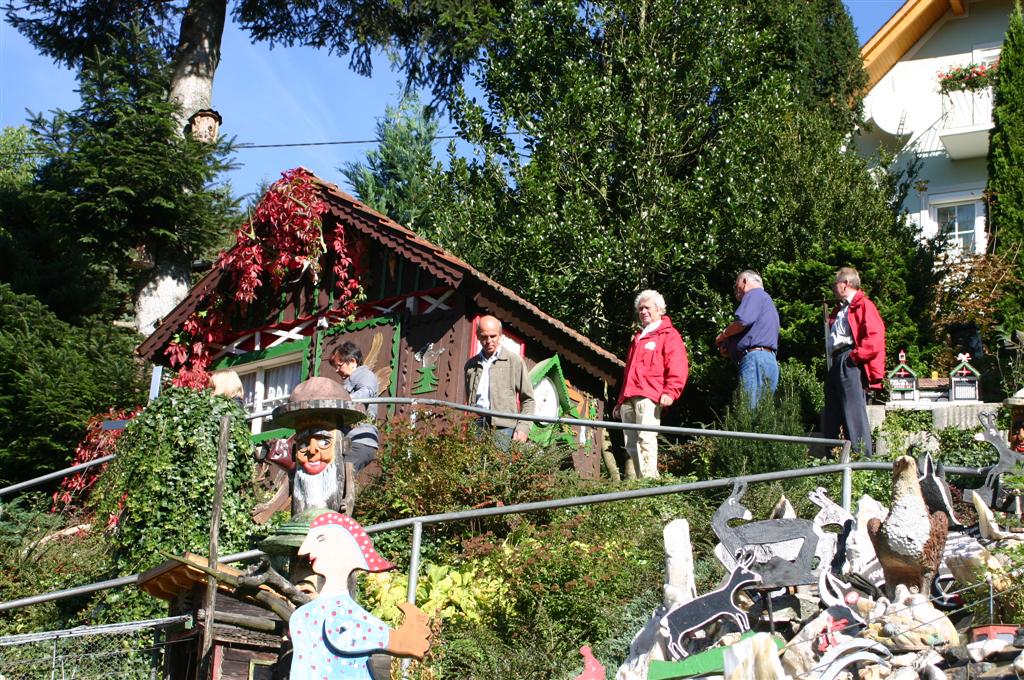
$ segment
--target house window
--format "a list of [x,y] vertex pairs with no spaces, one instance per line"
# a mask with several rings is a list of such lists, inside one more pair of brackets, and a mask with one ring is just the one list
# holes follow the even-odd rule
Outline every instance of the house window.
[[974,253],[977,216],[977,207],[975,202],[937,206],[936,211],[936,218],[939,228],[939,233],[947,237],[952,247],[965,254]]
[[[234,370],[241,380],[244,393],[243,399],[245,408],[249,415],[269,411],[287,402],[292,391],[302,380],[307,368],[305,357],[310,341],[305,339],[269,349],[224,359],[216,365],[215,370]],[[271,421],[268,415],[251,420],[253,435],[262,433]]]
[[[292,390],[301,381],[302,359],[301,355],[285,363],[267,366],[257,364],[236,368],[244,389],[244,402],[247,412],[251,414],[271,410],[287,402]],[[253,434],[261,433],[265,421],[269,421],[269,417],[252,420]]]

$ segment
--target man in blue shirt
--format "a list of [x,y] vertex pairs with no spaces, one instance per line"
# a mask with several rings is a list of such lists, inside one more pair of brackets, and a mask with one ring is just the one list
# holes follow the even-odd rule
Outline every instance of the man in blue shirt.
[[755,406],[766,390],[773,394],[777,388],[779,371],[776,355],[778,349],[780,322],[773,300],[764,289],[761,275],[751,270],[745,270],[739,274],[734,285],[735,297],[740,303],[735,312],[735,320],[717,336],[716,341],[722,356],[728,356],[739,365],[740,385],[750,399],[751,408]]

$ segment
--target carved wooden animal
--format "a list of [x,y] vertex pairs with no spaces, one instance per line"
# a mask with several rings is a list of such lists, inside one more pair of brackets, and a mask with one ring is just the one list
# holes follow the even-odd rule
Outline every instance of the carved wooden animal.
[[749,568],[752,559],[747,558],[732,571],[726,581],[717,589],[677,607],[664,616],[662,620],[662,628],[667,628],[669,653],[672,660],[684,658],[688,654],[685,647],[685,638],[690,634],[701,629],[720,618],[729,618],[743,631],[749,630],[750,626],[747,613],[734,602],[735,595],[740,589],[761,582],[760,576]]
[[737,555],[747,551],[753,546],[771,546],[796,539],[802,539],[798,556],[791,562],[775,555],[765,562],[754,564],[751,568],[761,576],[763,585],[775,587],[802,585],[816,582],[813,571],[818,539],[816,527],[809,519],[775,519],[752,521],[732,527],[729,522],[739,519],[750,520],[753,515],[739,502],[747,489],[745,482],[735,482],[731,496],[716,510],[712,520],[712,527],[728,555]]
[[991,508],[997,510],[1006,508],[1000,493],[1000,482],[1002,474],[1011,471],[1020,463],[1024,462],[1024,456],[1011,450],[1007,441],[1001,434],[996,425],[996,415],[992,413],[981,413],[977,415],[982,425],[983,438],[995,448],[999,456],[998,462],[989,468],[984,486],[977,489],[964,489],[964,501],[971,502],[973,494],[979,494],[983,502]]
[[924,457],[919,460],[919,481],[922,493],[929,511],[933,512],[938,511],[944,512],[949,520],[950,529],[962,529],[964,525],[957,518],[954,511],[952,497],[949,486],[946,481],[944,468],[941,462],[937,464],[933,461],[930,453],[926,453]]
[[874,518],[869,521],[867,530],[883,570],[887,595],[891,598],[897,585],[902,584],[926,594],[931,593],[931,582],[940,565],[948,531],[948,518],[942,511],[930,512],[923,497],[918,479],[916,462],[910,456],[902,456],[893,464],[892,501],[889,513],[884,522]]

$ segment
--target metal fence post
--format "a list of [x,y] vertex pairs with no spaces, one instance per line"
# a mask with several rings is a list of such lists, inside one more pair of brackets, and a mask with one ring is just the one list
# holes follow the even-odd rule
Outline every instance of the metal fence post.
[[852,470],[850,466],[850,458],[852,442],[846,441],[843,445],[840,458],[840,462],[843,466],[842,477],[842,507],[849,512],[852,505]]
[[414,604],[416,600],[416,592],[418,584],[418,574],[422,536],[423,522],[414,522],[409,571],[407,595],[407,601]]

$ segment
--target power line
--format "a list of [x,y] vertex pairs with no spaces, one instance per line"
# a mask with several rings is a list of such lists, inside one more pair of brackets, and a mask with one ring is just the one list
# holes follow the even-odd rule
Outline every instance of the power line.
[[[371,144],[380,143],[380,139],[375,138],[371,139],[347,140],[320,142],[306,142],[269,144],[241,143],[234,145],[233,150],[306,147]],[[41,156],[46,155],[42,152],[38,151],[25,150],[21,151],[0,152],[0,156],[5,156],[11,158]],[[431,141],[462,139],[459,135],[439,135],[432,137]],[[504,134],[511,135],[522,135],[526,133],[513,131]]]

